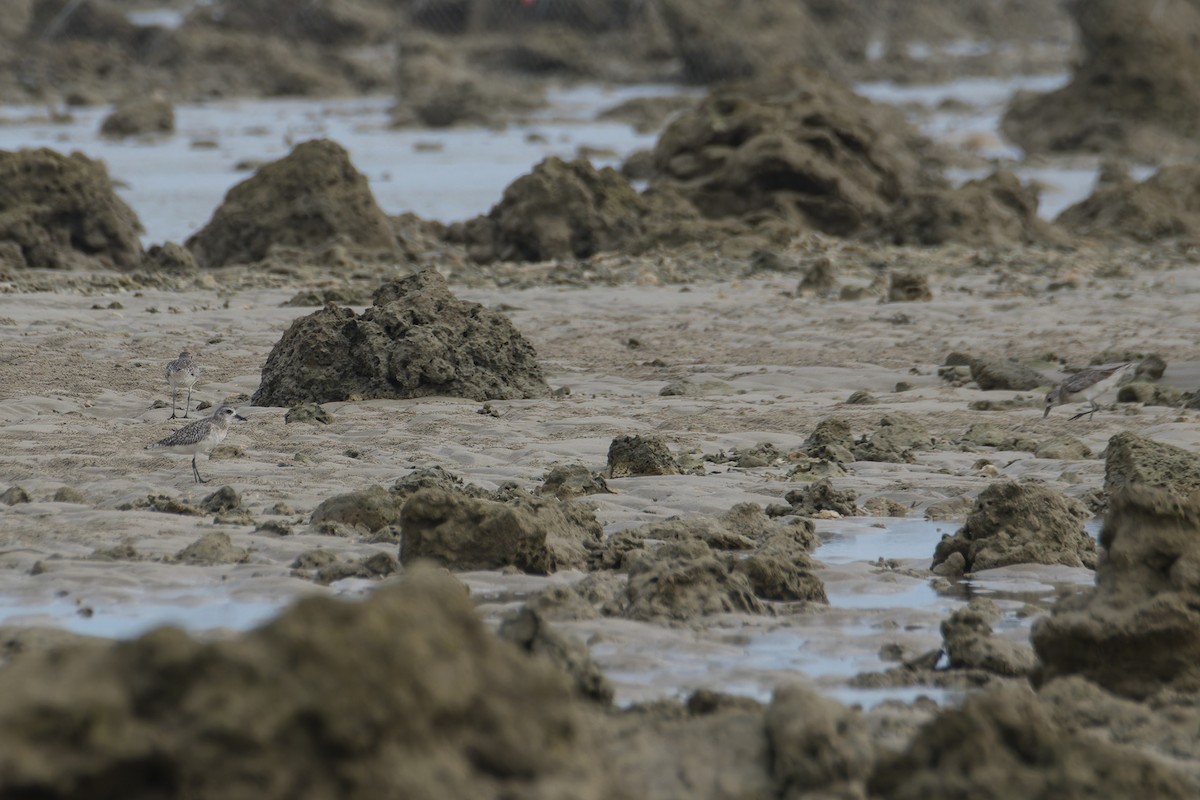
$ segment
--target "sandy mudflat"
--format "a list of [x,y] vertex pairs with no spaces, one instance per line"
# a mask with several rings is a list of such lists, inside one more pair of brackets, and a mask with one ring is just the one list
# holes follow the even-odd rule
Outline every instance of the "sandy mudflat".
[[[938,622],[972,592],[992,593],[1007,613],[1000,632],[1023,641],[1032,612],[1052,599],[1055,586],[1091,583],[1089,570],[1014,566],[980,574],[967,586],[936,592],[926,571],[937,538],[956,529],[956,521],[922,522],[928,504],[980,491],[997,476],[976,463],[987,458],[1002,476],[1042,480],[1070,495],[1083,497],[1103,484],[1103,460],[1060,461],[958,443],[967,427],[981,422],[1036,440],[1071,432],[1099,455],[1111,435],[1126,429],[1193,449],[1200,448],[1195,412],[1125,404],[1072,423],[1068,406],[1044,421],[1035,395],[949,386],[936,369],[951,350],[1034,359],[1049,354],[1080,364],[1106,349],[1158,353],[1169,362],[1164,383],[1195,389],[1200,265],[1094,281],[1061,292],[1019,294],[982,271],[934,278],[932,302],[884,304],[874,297],[844,301],[796,297],[794,275],[689,284],[510,290],[453,287],[460,297],[503,309],[536,348],[552,387],[571,387],[563,399],[480,403],[455,398],[329,403],[333,425],[284,424],[284,409],[239,406],[249,420],[230,431],[225,455],[199,464],[211,485],[193,485],[186,457],[142,452],[142,447],[172,431],[161,367],[181,349],[191,348],[204,369],[193,400],[214,403],[254,391],[265,356],[292,320],[312,310],[281,306],[296,290],[9,294],[0,296],[0,491],[19,484],[33,501],[0,509],[0,623],[50,623],[83,632],[127,636],[157,621],[178,620],[197,628],[246,627],[295,596],[313,592],[360,592],[370,583],[356,579],[325,588],[290,573],[297,554],[321,546],[349,560],[397,546],[318,534],[307,526],[308,515],[321,500],[344,491],[389,483],[416,467],[439,465],[488,489],[512,481],[532,490],[555,463],[581,463],[600,470],[613,437],[633,433],[661,434],[676,456],[712,454],[769,442],[785,453],[799,446],[820,419],[842,416],[857,436],[875,430],[882,415],[902,410],[919,418],[942,443],[910,464],[858,462],[834,486],[856,490],[860,505],[879,495],[909,507],[905,522],[868,518],[818,521],[830,609],[762,617],[722,616],[697,627],[673,628],[602,618],[561,624],[584,638],[626,702],[704,685],[761,696],[779,679],[802,673],[844,699],[871,702],[881,695],[846,690],[846,677],[883,668],[879,647],[894,642],[911,654],[939,646]],[[778,503],[790,488],[787,463],[751,469],[709,462],[703,475],[613,479],[615,494],[590,497],[607,532],[671,515],[715,514],[741,502]],[[117,507],[159,493],[196,503],[223,484],[239,491],[251,518],[240,523]],[[476,572],[462,575],[491,619],[549,583],[577,580],[579,572],[543,577]],[[245,563],[195,567],[168,560],[185,546],[215,529],[249,552]],[[1005,411],[971,411],[968,402],[1031,397],[1032,406]],[[663,385],[684,379],[701,388],[697,396],[659,396]],[[139,560],[98,560],[93,553],[131,543]],[[253,531],[271,519],[293,524],[292,536]],[[845,405],[851,392],[866,389],[880,400],[876,405]],[[83,503],[53,502],[60,486],[80,491]]]

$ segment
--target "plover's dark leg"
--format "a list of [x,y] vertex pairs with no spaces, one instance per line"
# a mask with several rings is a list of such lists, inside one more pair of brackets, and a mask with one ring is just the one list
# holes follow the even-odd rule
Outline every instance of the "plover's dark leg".
[[1069,418],[1069,421],[1073,421],[1078,419],[1085,415],[1094,414],[1094,410],[1088,409],[1090,410],[1085,410],[1078,413]]
[[201,478],[200,474],[199,474],[196,461],[198,454],[194,454],[192,461],[192,467],[195,480],[198,483],[204,484],[209,482],[209,480]]
[[189,385],[188,390],[187,398],[185,404],[185,414],[183,415],[185,419],[188,418],[189,413],[190,409],[190,400],[192,391],[192,387]]
[[172,398],[172,414],[168,419],[173,419],[177,418],[177,390],[174,384],[171,384]]

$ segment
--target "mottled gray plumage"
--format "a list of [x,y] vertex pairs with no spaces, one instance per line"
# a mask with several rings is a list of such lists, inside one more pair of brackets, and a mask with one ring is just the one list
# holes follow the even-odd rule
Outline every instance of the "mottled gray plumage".
[[172,414],[170,419],[177,418],[176,407],[177,391],[179,387],[186,387],[188,392],[185,404],[185,411],[184,418],[188,418],[192,388],[200,376],[200,368],[195,362],[188,351],[182,351],[178,357],[168,363],[164,369],[164,376],[171,390],[172,396]]
[[209,482],[201,478],[196,465],[196,458],[199,453],[207,453],[223,441],[227,434],[231,421],[236,419],[245,421],[245,418],[237,414],[234,408],[227,406],[220,406],[211,417],[194,421],[177,430],[165,438],[146,446],[145,450],[165,450],[176,453],[192,455],[192,467],[195,480],[199,483]]
[[1071,421],[1087,414],[1090,418],[1100,407],[1095,399],[1114,386],[1129,368],[1135,365],[1131,362],[1117,365],[1083,370],[1070,376],[1046,395],[1044,419],[1053,407],[1071,402],[1080,397],[1088,401],[1090,405],[1089,409],[1072,416]]

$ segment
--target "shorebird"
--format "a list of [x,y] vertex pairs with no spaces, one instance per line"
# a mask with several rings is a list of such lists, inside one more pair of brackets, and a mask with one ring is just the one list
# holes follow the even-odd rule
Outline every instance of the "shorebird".
[[164,376],[171,390],[172,396],[172,414],[169,419],[177,419],[176,406],[176,395],[179,387],[185,387],[188,391],[183,418],[188,418],[192,388],[200,374],[200,369],[188,351],[182,351],[178,357],[167,364],[164,370]]
[[1043,417],[1046,418],[1053,407],[1071,402],[1080,397],[1089,401],[1090,408],[1071,417],[1071,422],[1085,415],[1089,415],[1089,421],[1100,407],[1095,399],[1115,386],[1128,369],[1134,366],[1134,361],[1117,365],[1083,370],[1071,376],[1047,393],[1045,400],[1045,411]]
[[237,414],[234,408],[227,406],[220,406],[211,417],[197,420],[188,424],[161,440],[146,446],[145,450],[164,450],[175,453],[192,455],[192,468],[196,483],[208,483],[198,472],[196,460],[199,453],[208,453],[226,437],[231,421],[235,419],[245,421],[245,418]]

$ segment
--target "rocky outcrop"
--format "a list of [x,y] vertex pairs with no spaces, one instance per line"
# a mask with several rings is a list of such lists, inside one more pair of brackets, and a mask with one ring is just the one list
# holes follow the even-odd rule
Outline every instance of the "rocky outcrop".
[[17,266],[39,269],[108,269],[131,270],[142,266],[143,252],[139,237],[142,227],[134,212],[118,197],[104,164],[76,152],[68,156],[44,148],[35,150],[0,151],[0,241],[12,245],[5,260],[15,260]]
[[361,314],[331,305],[295,321],[273,348],[262,371],[261,382],[251,401],[256,405],[288,407],[307,402],[323,403],[358,396],[365,398],[403,398],[443,395],[466,397],[478,400],[544,397],[550,393],[532,347],[505,316],[475,303],[458,300],[450,291],[444,278],[434,270],[426,271],[382,285],[375,295],[373,305]]
[[1004,133],[1029,153],[1060,152],[1114,153],[1154,161],[1173,155],[1195,156],[1200,150],[1195,141],[1200,129],[1200,49],[1195,45],[1200,34],[1200,7],[1192,0],[1089,0],[1070,3],[1068,8],[1079,30],[1082,57],[1068,85],[1044,95],[1017,95],[1003,121]]
[[1032,483],[1022,484],[1011,481],[1001,481],[989,485],[979,496],[963,527],[952,536],[945,535],[936,547],[931,567],[937,567],[957,552],[964,560],[966,572],[975,571],[1022,563],[1059,564],[1075,567],[1095,568],[1097,557],[1094,540],[1084,531],[1083,522],[1092,515],[1083,504],[1045,486]]
[[337,242],[356,252],[399,256],[400,248],[388,218],[377,204],[365,177],[356,170],[343,147],[327,139],[318,139],[298,144],[288,156],[260,167],[252,177],[231,188],[207,225],[190,237],[185,244],[202,267],[212,268],[232,264],[257,262],[266,257],[273,246],[313,251]]
[[1061,599],[1049,615],[1036,621],[1030,638],[1040,662],[1039,679],[1046,681],[1065,675],[1080,675],[1119,695],[1140,699],[1167,689],[1195,692],[1200,689],[1200,575],[1200,498],[1183,499],[1162,488],[1133,485],[1114,494],[1100,537],[1103,555],[1097,568],[1095,588],[1090,592]]

